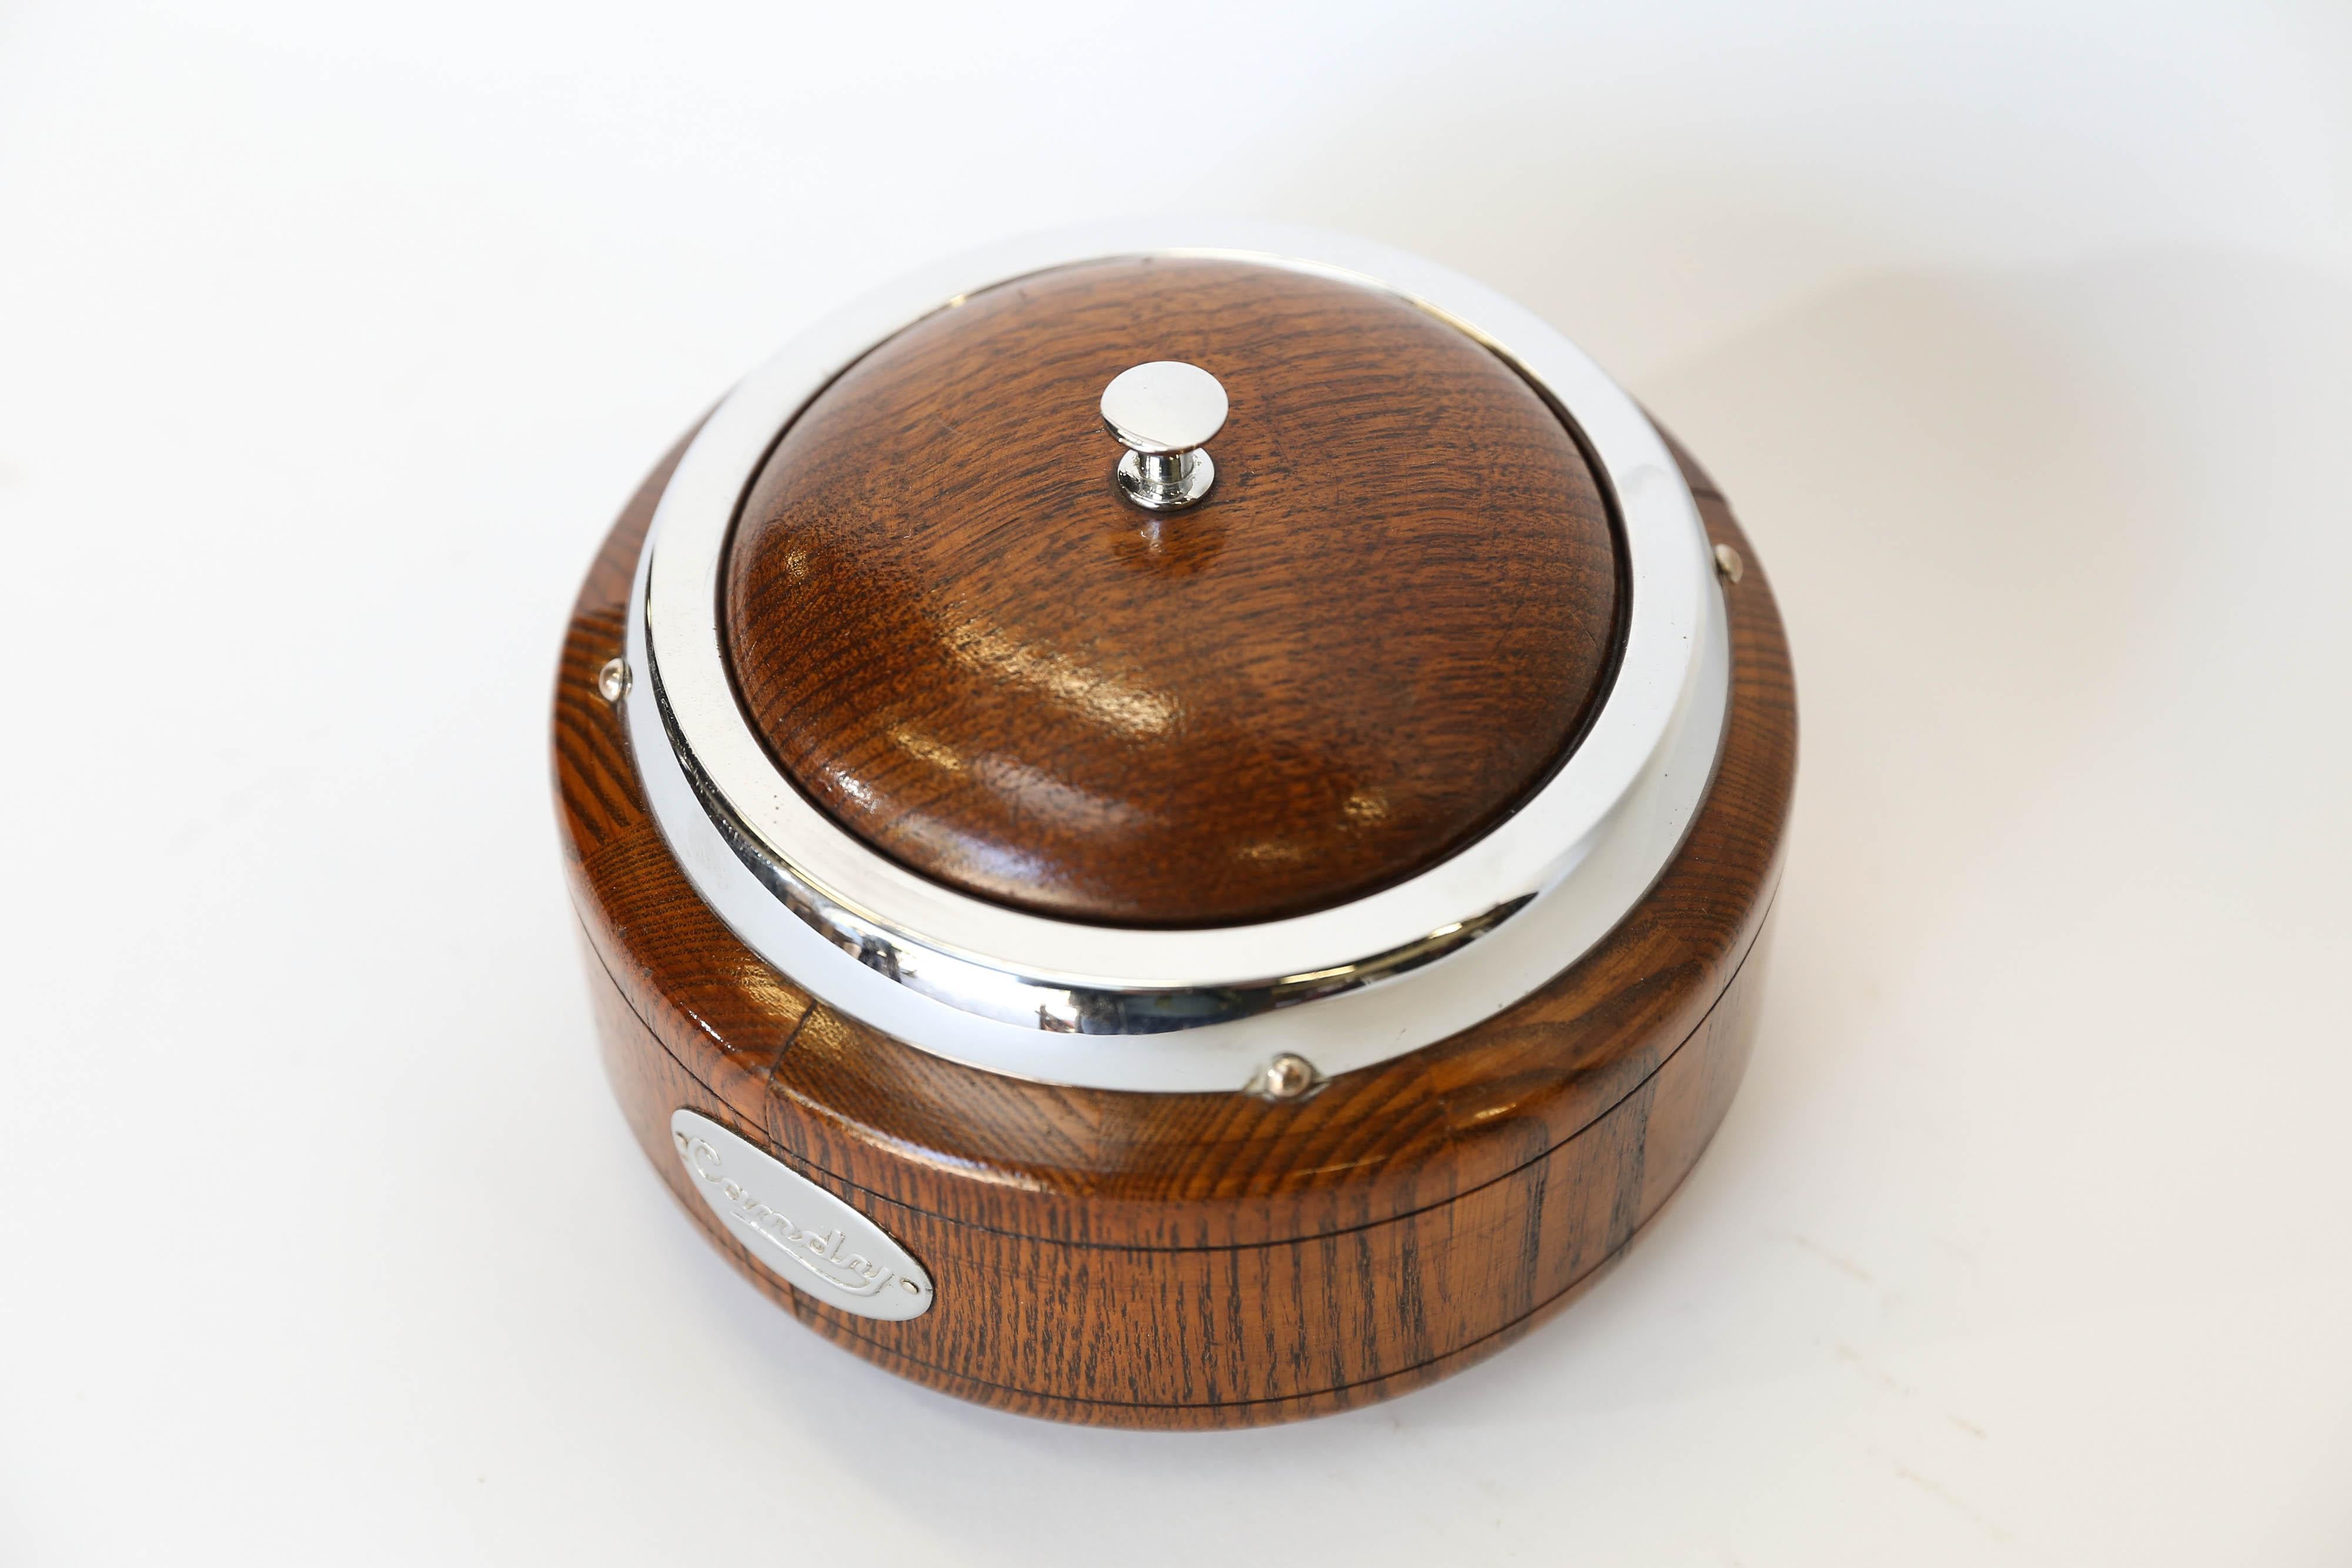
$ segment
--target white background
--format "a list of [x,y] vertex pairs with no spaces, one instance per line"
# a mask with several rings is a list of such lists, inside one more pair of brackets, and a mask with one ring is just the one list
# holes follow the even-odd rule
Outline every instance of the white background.
[[[6,652],[0,876],[0,1563],[2334,1563],[2352,1561],[2352,12],[2220,4],[1541,7],[711,5],[75,4],[0,10],[0,632]],[[893,1380],[790,1324],[708,1250],[646,1168],[597,1075],[549,803],[544,714],[568,599],[611,515],[678,429],[788,333],[880,276],[1005,233],[1151,206],[1320,222],[1425,252],[1517,295],[1578,339],[1691,443],[1733,496],[1783,596],[1803,698],[1803,766],[1770,994],[1748,1086],[1680,1200],[1587,1300],[1511,1352],[1424,1394],[1304,1427],[1190,1437],[1068,1429],[975,1409]]]

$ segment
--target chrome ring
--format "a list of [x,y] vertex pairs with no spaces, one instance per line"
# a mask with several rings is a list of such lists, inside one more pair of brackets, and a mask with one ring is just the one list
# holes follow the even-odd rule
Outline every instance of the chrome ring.
[[[1015,240],[947,262],[870,295],[804,332],[733,390],[690,444],[660,500],[631,599],[629,661],[647,674],[624,701],[628,729],[656,820],[694,887],[755,951],[826,1002],[921,1048],[994,1071],[1076,1085],[1139,1090],[1237,1089],[1274,1053],[1296,1052],[1327,1076],[1414,1050],[1499,1011],[1573,962],[1634,904],[1679,842],[1711,777],[1728,693],[1727,633],[1704,531],[1678,468],[1640,408],[1559,332],[1494,291],[1428,261],[1369,242],[1297,228],[1139,222]],[[1613,683],[1577,752],[1517,813],[1450,859],[1379,894],[1292,919],[1220,928],[1160,932],[1093,925],[1028,914],[952,891],[888,860],[824,816],[775,767],[738,704],[719,638],[720,575],[736,509],[781,430],[841,371],[899,329],[993,284],[1066,264],[1145,254],[1223,256],[1307,271],[1393,292],[1451,322],[1511,361],[1574,421],[1621,517],[1630,592],[1624,648]]]

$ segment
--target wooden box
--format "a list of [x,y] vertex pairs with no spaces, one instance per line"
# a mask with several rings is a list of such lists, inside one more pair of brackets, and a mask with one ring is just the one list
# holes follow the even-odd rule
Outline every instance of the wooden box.
[[1779,614],[1754,552],[1708,476],[1555,332],[1499,297],[1416,258],[1323,234],[1136,227],[967,257],[844,310],[753,374],[654,471],[606,539],[576,602],[554,698],[556,793],[606,1068],[633,1129],[694,1222],[775,1302],[840,1345],[925,1385],[1029,1415],[1137,1427],[1231,1427],[1328,1413],[1419,1386],[1514,1342],[1628,1243],[1689,1171],[1724,1114],[1748,1060],[1795,761],[1794,691]]

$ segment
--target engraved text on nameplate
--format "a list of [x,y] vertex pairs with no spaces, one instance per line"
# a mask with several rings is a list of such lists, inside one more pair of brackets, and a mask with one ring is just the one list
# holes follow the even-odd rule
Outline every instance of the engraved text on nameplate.
[[934,1291],[926,1272],[900,1246],[866,1217],[744,1139],[705,1116],[681,1107],[671,1117],[672,1138],[694,1187],[733,1236],[778,1278],[829,1306],[871,1319],[903,1320],[921,1315],[932,1303]]

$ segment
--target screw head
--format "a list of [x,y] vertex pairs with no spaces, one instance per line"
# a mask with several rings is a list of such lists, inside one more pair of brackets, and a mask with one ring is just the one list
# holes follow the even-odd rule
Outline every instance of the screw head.
[[1713,554],[1719,574],[1733,585],[1738,583],[1744,575],[1744,560],[1738,552],[1729,544],[1718,543],[1713,547]]
[[631,682],[631,673],[625,658],[615,657],[605,664],[599,672],[596,682],[597,691],[608,704],[617,705],[628,691]]
[[1264,1098],[1276,1101],[1291,1101],[1303,1097],[1318,1085],[1319,1078],[1312,1063],[1294,1053],[1282,1053],[1273,1058],[1258,1074],[1251,1085],[1252,1091]]

